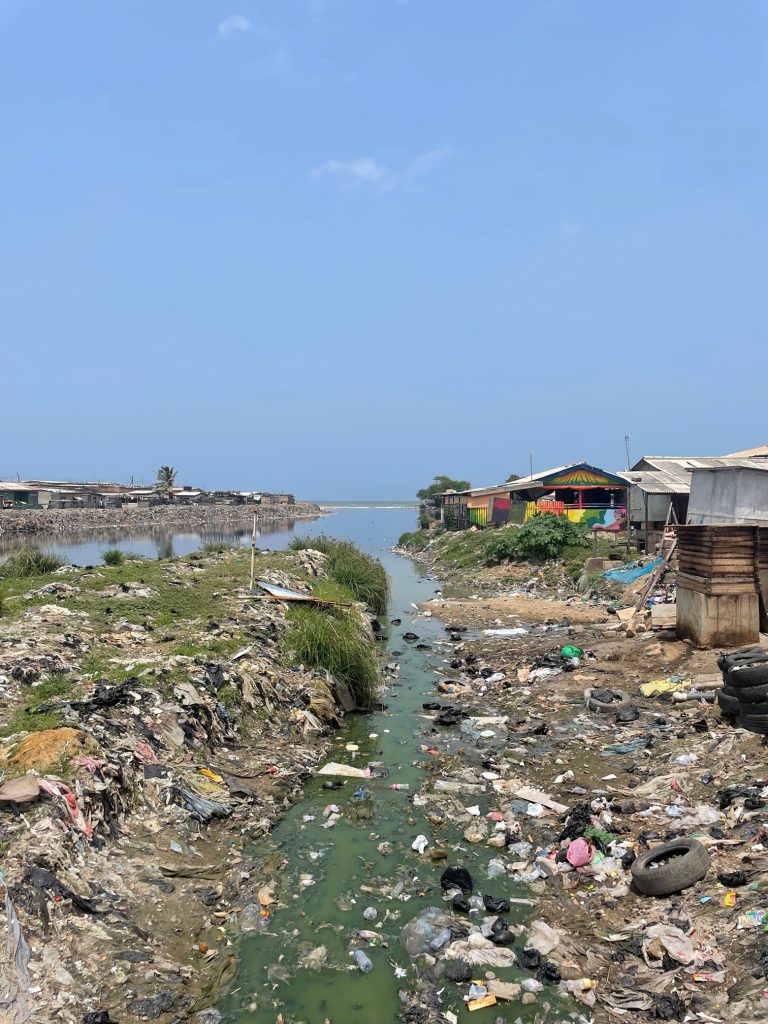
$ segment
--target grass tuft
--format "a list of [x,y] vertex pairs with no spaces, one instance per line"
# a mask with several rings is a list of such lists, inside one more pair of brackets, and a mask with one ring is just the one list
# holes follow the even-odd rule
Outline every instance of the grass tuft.
[[7,579],[19,579],[48,574],[52,572],[66,564],[66,560],[50,552],[45,552],[33,547],[21,549],[10,555],[0,567],[0,577]]
[[324,669],[348,687],[359,708],[370,708],[376,697],[379,686],[378,658],[375,646],[363,635],[359,623],[355,622],[354,612],[348,612],[340,609],[322,610],[318,608],[293,606],[288,614],[292,625],[286,637],[287,652],[293,660],[308,667]]
[[102,552],[102,559],[105,565],[110,566],[120,566],[126,561],[126,555],[122,550],[115,548],[111,548]]
[[199,553],[207,555],[216,554],[221,554],[232,550],[240,546],[231,543],[223,542],[212,542],[207,543],[199,549]]
[[389,595],[389,577],[380,561],[364,553],[351,542],[338,540],[324,536],[314,538],[294,538],[289,545],[292,550],[314,549],[326,554],[328,561],[328,573],[338,583],[347,589],[356,599],[365,603],[371,611],[378,615],[386,612]]

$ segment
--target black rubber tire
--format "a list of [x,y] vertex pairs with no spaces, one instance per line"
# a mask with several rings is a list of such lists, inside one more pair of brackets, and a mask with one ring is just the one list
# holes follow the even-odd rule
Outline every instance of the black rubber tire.
[[[638,856],[631,866],[631,875],[636,888],[644,894],[654,896],[665,896],[677,893],[703,879],[710,867],[710,857],[705,847],[695,839],[681,839],[656,847]],[[664,861],[654,868],[650,866],[660,860]]]
[[768,702],[763,703],[747,704],[740,702],[740,713],[750,716],[768,716]]
[[717,664],[721,671],[724,672],[734,665],[739,664],[748,663],[754,660],[759,660],[768,653],[759,645],[752,645],[724,654],[718,659]]
[[768,661],[757,663],[750,663],[740,667],[732,667],[726,673],[724,678],[727,685],[740,689],[746,687],[768,685]]
[[768,702],[768,685],[760,685],[762,686],[745,687],[738,690],[738,698],[742,704],[758,704]]
[[731,687],[727,685],[723,685],[719,691],[726,694],[727,696],[738,697],[740,696],[740,692],[738,689]]
[[738,726],[746,730],[757,734],[768,735],[768,715],[753,715],[745,714],[743,712],[738,716],[737,721]]
[[734,716],[739,714],[742,705],[738,698],[724,693],[723,689],[719,689],[716,696],[718,706],[723,714]]
[[598,700],[592,697],[592,689],[588,690],[587,706],[590,711],[609,714],[618,712],[631,706],[631,699],[629,694],[624,691],[612,689],[612,692],[617,695],[620,699],[606,703]]

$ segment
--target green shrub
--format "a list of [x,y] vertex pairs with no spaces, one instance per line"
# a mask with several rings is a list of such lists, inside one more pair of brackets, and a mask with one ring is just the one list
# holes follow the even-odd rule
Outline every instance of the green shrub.
[[398,542],[398,546],[412,550],[421,551],[429,545],[431,538],[429,531],[418,530],[414,532],[407,532],[401,535]]
[[559,558],[567,547],[587,547],[589,543],[586,528],[572,522],[565,516],[558,516],[546,513],[536,515],[516,532],[514,547],[516,557],[522,560],[544,560]]
[[308,667],[324,669],[347,686],[359,707],[370,708],[377,694],[379,683],[378,655],[374,644],[363,633],[354,613],[340,609],[325,609],[293,606],[288,614],[292,627],[285,638],[286,649],[291,659]]
[[516,538],[520,531],[514,528],[509,528],[495,531],[485,539],[485,564],[489,566],[499,565],[512,560],[516,557]]
[[105,565],[112,566],[121,566],[125,561],[126,555],[122,550],[115,548],[111,548],[102,552],[102,559]]
[[371,611],[377,614],[385,614],[389,595],[389,580],[386,571],[380,561],[362,552],[351,542],[321,536],[314,538],[294,538],[289,545],[292,550],[314,549],[323,552],[328,558],[327,568],[329,576],[348,590],[356,599],[365,603]]
[[49,552],[44,552],[36,548],[31,547],[21,549],[10,555],[0,567],[0,578],[11,579],[17,579],[48,574],[66,564],[66,559]]

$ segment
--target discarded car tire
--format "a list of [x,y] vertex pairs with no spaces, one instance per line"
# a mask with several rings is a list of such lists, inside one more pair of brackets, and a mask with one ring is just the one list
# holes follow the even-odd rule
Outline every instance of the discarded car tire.
[[739,701],[744,704],[755,704],[768,702],[768,684],[756,686],[744,687],[736,690]]
[[752,661],[757,661],[762,660],[767,656],[767,652],[759,645],[751,645],[723,655],[718,660],[717,664],[721,671],[725,672],[734,665],[750,663]]
[[739,702],[739,713],[749,716],[768,716],[768,702],[758,703],[747,703]]
[[753,715],[744,713],[744,708],[742,708],[742,713],[738,715],[737,723],[740,727],[751,732],[763,735],[768,735],[768,715]]
[[741,666],[734,666],[726,671],[725,680],[728,685],[739,689],[746,687],[768,685],[768,661],[764,662],[752,663]]
[[629,694],[624,691],[618,690],[611,690],[614,699],[610,701],[605,701],[593,696],[594,689],[589,689],[587,699],[587,706],[590,711],[601,713],[616,713],[630,706],[631,700]]
[[704,878],[710,865],[710,857],[705,847],[695,839],[680,839],[654,848],[637,857],[630,869],[633,881],[637,889],[646,895],[665,896],[679,892]]
[[717,693],[716,697],[718,705],[723,714],[730,715],[737,715],[741,708],[741,703],[738,697],[731,696],[720,689]]

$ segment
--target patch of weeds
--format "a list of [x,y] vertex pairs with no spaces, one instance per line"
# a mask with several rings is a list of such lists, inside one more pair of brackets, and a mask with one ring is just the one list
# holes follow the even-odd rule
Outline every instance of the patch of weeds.
[[375,699],[379,685],[379,666],[375,648],[363,634],[354,614],[343,609],[324,609],[308,606],[293,606],[288,613],[292,626],[285,638],[286,652],[293,661],[309,667],[325,669],[341,682],[347,685],[359,707],[370,707]]
[[295,538],[290,545],[291,550],[313,549],[323,552],[328,558],[328,574],[353,594],[357,600],[364,602],[375,614],[385,614],[389,595],[389,577],[380,561],[364,553],[351,542],[321,536],[313,538]]
[[21,707],[14,711],[6,724],[0,727],[0,737],[6,737],[21,732],[34,732],[57,728],[61,723],[61,716],[55,712],[47,712],[39,714]]
[[228,710],[232,710],[240,706],[240,696],[236,689],[230,684],[226,684],[217,691],[217,698],[222,705]]
[[126,555],[122,550],[115,548],[111,548],[102,552],[102,559],[105,565],[110,566],[120,566],[126,561]]
[[435,536],[432,531],[426,530],[420,530],[412,532],[407,532],[401,535],[398,542],[398,546],[409,550],[418,551],[424,550],[431,542]]
[[199,549],[199,553],[204,555],[221,554],[233,550],[239,546],[233,543],[221,542],[208,542]]
[[46,575],[67,564],[67,560],[49,552],[45,552],[33,547],[21,549],[11,554],[0,566],[0,577],[7,579],[24,579],[29,577]]
[[30,695],[29,706],[33,707],[57,698],[70,696],[79,688],[75,679],[63,673],[54,673],[37,685],[33,686],[29,691]]

